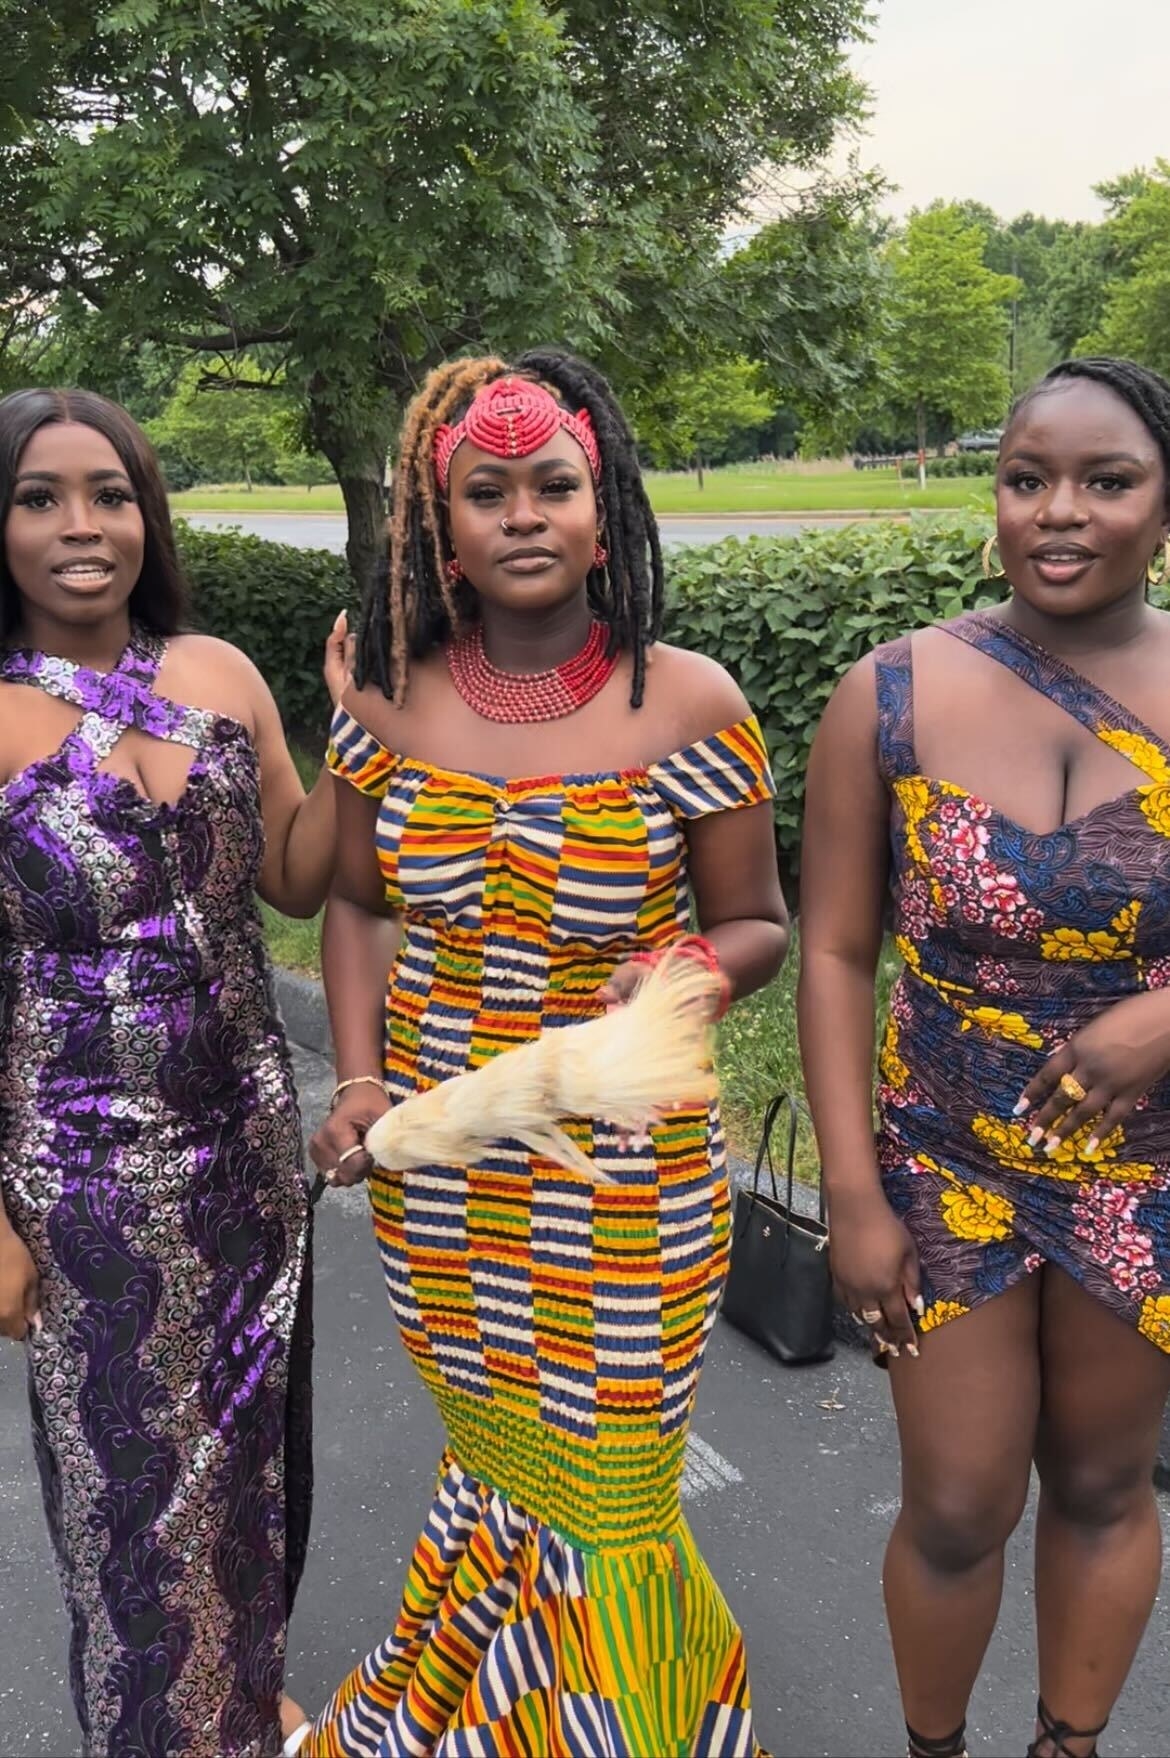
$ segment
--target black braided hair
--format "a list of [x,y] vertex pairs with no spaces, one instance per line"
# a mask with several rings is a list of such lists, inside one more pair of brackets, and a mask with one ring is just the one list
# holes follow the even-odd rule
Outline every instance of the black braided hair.
[[608,560],[604,567],[591,569],[587,584],[590,606],[610,631],[611,651],[631,651],[635,660],[630,702],[637,708],[643,701],[647,650],[661,631],[665,582],[658,530],[643,483],[634,440],[618,401],[605,378],[591,365],[558,348],[528,350],[510,368],[495,358],[453,361],[432,373],[406,413],[395,474],[389,547],[363,605],[355,657],[355,681],[360,688],[370,681],[395,701],[403,701],[409,658],[421,658],[476,615],[475,593],[463,583],[452,587],[445,570],[453,552],[433,477],[433,439],[439,425],[460,420],[480,387],[509,370],[543,382],[571,411],[587,410],[596,432],[602,467],[599,490]]
[[1162,457],[1167,482],[1167,504],[1170,508],[1170,383],[1157,372],[1127,359],[1100,356],[1068,359],[1054,366],[1014,403],[1009,418],[1009,426],[1028,404],[1049,389],[1074,380],[1086,380],[1106,387],[1124,400],[1140,419],[1157,443]]

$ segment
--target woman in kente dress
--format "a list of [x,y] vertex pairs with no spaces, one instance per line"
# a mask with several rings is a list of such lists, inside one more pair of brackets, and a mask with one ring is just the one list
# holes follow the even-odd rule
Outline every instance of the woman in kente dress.
[[[437,371],[408,414],[396,471],[389,586],[375,594],[359,644],[357,679],[335,719],[330,760],[341,782],[338,873],[325,922],[324,965],[338,1058],[336,1107],[312,1148],[319,1167],[344,1183],[367,1171],[377,1241],[401,1335],[444,1418],[449,1442],[395,1627],[346,1680],[306,1736],[303,1754],[559,1753],[747,1757],[755,1746],[742,1638],[681,1517],[678,1480],[699,1371],[725,1274],[729,1228],[724,1143],[715,1113],[678,1111],[641,1142],[583,1118],[569,1125],[605,1183],[561,1170],[506,1141],[483,1163],[390,1175],[370,1168],[358,1144],[385,1107],[554,1027],[570,1027],[630,994],[643,962],[686,935],[691,894],[699,928],[688,949],[722,972],[729,999],[770,980],[786,949],[766,760],[758,727],[737,686],[711,660],[657,643],[662,583],[657,540],[628,428],[605,382],[588,366],[552,351],[529,354],[509,373],[498,360],[462,361]],[[386,993],[396,915],[403,933]]]
[[[304,1556],[311,1489],[306,1201],[296,1100],[253,894],[292,914],[310,915],[323,901],[333,859],[333,781],[326,775],[304,796],[268,689],[241,652],[182,628],[183,592],[163,485],[145,438],[119,408],[84,392],[26,391],[0,402],[0,482],[4,523],[0,615],[0,1331],[26,1340],[35,1451],[72,1629],[69,1668],[84,1752],[98,1758],[265,1758],[280,1750],[285,1627]],[[345,677],[341,622],[327,644],[327,677],[336,698]]]
[[[1032,1754],[1091,1755],[1126,1678],[1158,1589],[1161,1537],[1151,1480],[1170,1373],[1170,620],[1148,602],[1148,581],[1165,579],[1170,508],[1170,385],[1128,362],[1080,360],[1055,368],[1014,410],[1002,443],[996,483],[998,550],[1009,593],[1001,607],[907,636],[865,659],[840,685],[817,736],[808,781],[800,1010],[805,1063],[827,1180],[834,1272],[845,1299],[870,1324],[890,1373],[902,1444],[903,1501],[886,1556],[885,1593],[912,1754],[940,1758],[963,1750],[966,1706],[998,1613],[1005,1542],[1022,1514],[1033,1464],[1040,1480],[1035,1557],[1040,1696]],[[874,974],[889,891],[905,970],[893,995],[880,1063],[880,1125],[875,1152],[871,1110]]]

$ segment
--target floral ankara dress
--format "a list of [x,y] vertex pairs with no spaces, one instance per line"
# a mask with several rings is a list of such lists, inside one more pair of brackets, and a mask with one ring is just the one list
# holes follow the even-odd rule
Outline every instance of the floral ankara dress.
[[944,629],[1001,664],[1134,764],[1136,785],[1049,834],[1032,833],[955,784],[922,775],[915,755],[911,642],[903,638],[876,655],[880,761],[893,797],[892,844],[898,943],[906,967],[893,995],[881,1062],[879,1155],[887,1197],[916,1240],[923,1272],[924,1331],[955,1318],[1050,1261],[1162,1350],[1170,1351],[1170,1080],[1158,1084],[1118,1130],[1088,1158],[1086,1129],[1050,1158],[1027,1144],[1029,1125],[1012,1117],[1017,1099],[1048,1056],[1101,1011],[1130,994],[1170,985],[1170,746],[1097,687],[998,618],[971,614]]
[[[256,753],[239,723],[175,703],[154,692],[164,644],[136,632],[114,671],[105,675],[44,654],[11,651],[0,660],[3,681],[42,689],[81,711],[60,748],[0,786],[0,1187],[8,1216],[38,1265],[43,1328],[28,1343],[35,1452],[72,1626],[71,1683],[86,1753],[114,1758],[267,1758],[278,1751],[286,1619],[305,1551],[310,1483],[307,1310],[297,1312],[308,1241],[300,1132],[287,1052],[275,1012],[253,891],[263,849]],[[193,748],[192,770],[178,805],[157,805],[100,765],[128,727]]]
[[[582,1758],[747,1758],[754,1748],[743,1641],[679,1511],[683,1451],[702,1358],[724,1280],[729,1232],[724,1143],[716,1113],[673,1113],[641,1148],[623,1144],[609,1126],[580,1119],[569,1128],[614,1182],[599,1188],[506,1142],[480,1165],[371,1176],[369,1193],[388,1289],[404,1340],[446,1423],[449,1445],[393,1633],[347,1679],[319,1719],[304,1752],[353,1758],[573,1753]],[[643,770],[507,781],[442,770],[390,753],[342,710],[334,721],[333,769],[380,803],[376,845],[389,899],[406,921],[387,1001],[386,1080],[398,1098],[431,1086],[539,1033],[596,1015],[598,988],[632,951],[667,944],[688,925],[683,820],[767,801],[773,791],[757,725],[750,719]]]

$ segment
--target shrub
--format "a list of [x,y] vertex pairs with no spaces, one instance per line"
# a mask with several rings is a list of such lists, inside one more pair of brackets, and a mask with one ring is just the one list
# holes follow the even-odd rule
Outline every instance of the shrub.
[[666,638],[716,658],[735,676],[759,716],[771,754],[777,784],[776,823],[782,864],[789,879],[797,870],[805,769],[813,734],[837,679],[871,648],[902,633],[993,601],[999,594],[982,576],[979,550],[989,531],[987,519],[967,517],[857,523],[837,530],[809,531],[796,538],[732,539],[711,547],[672,550]]
[[206,530],[175,522],[180,557],[191,586],[195,626],[238,645],[258,666],[273,692],[288,730],[319,743],[328,720],[328,705],[321,674],[323,643],[339,608],[354,609],[355,590],[343,555],[279,544],[234,530]]
[[[710,654],[735,676],[761,719],[777,780],[776,824],[782,862],[789,879],[796,872],[806,761],[813,734],[833,686],[845,670],[874,646],[907,631],[992,601],[999,594],[982,578],[979,551],[990,529],[986,518],[946,515],[897,521],[869,521],[787,537],[760,537],[670,550],[666,639]],[[180,553],[193,585],[197,624],[243,647],[264,673],[289,728],[316,741],[323,732],[327,711],[320,666],[322,644],[338,608],[352,604],[353,588],[342,556],[281,545],[231,531],[205,531],[179,524]]]
[[978,453],[960,453],[940,458],[929,458],[926,462],[927,476],[933,478],[978,477],[983,478],[994,476],[997,465],[997,455],[993,452]]

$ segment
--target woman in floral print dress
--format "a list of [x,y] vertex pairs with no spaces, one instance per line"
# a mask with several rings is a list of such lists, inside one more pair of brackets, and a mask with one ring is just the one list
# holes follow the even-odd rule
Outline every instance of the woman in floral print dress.
[[[1170,522],[1170,384],[1125,362],[1082,360],[1057,368],[1016,407],[1003,442],[997,478],[997,542],[1011,597],[1000,608],[902,638],[868,657],[843,680],[824,718],[810,765],[805,849],[801,1022],[804,1058],[828,1187],[835,1279],[889,1367],[902,1444],[903,1504],[887,1550],[884,1590],[913,1758],[947,1758],[964,1752],[966,1706],[998,1613],[1005,1542],[1022,1515],[1033,1463],[1041,1480],[1035,1555],[1040,1697],[1032,1753],[1042,1758],[1091,1755],[1127,1675],[1158,1589],[1161,1541],[1151,1479],[1170,1366],[1170,616],[1148,604],[1148,581],[1164,578]],[[880,1132],[872,1136],[873,977],[890,892],[904,971],[892,999],[880,1064]]]

